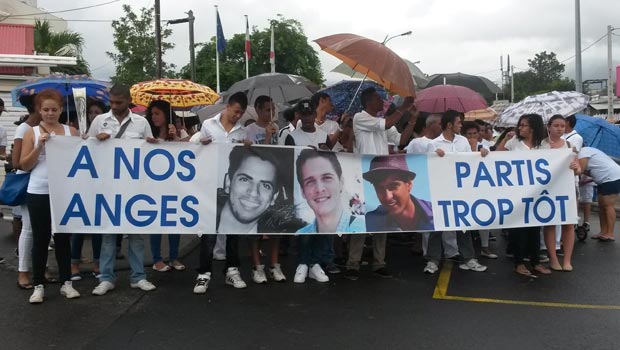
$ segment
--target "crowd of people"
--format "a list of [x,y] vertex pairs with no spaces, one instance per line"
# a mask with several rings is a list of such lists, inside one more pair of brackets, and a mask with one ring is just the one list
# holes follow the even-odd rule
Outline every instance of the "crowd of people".
[[[420,270],[428,274],[436,274],[443,259],[457,260],[461,270],[483,272],[488,268],[478,260],[472,237],[480,237],[482,259],[498,259],[489,246],[490,237],[502,231],[434,231],[431,203],[411,194],[416,174],[408,168],[404,154],[434,152],[441,157],[448,153],[476,152],[483,158],[491,152],[571,148],[576,155],[565,171],[574,173],[580,202],[584,209],[582,226],[588,228],[594,185],[597,189],[602,231],[592,237],[602,242],[614,241],[615,203],[620,192],[620,166],[599,150],[584,146],[581,137],[574,131],[575,117],[552,116],[546,125],[538,114],[523,115],[515,128],[507,128],[496,138],[492,126],[483,121],[464,121],[463,113],[452,110],[437,114],[417,113],[412,98],[405,98],[401,104],[385,111],[383,99],[373,87],[360,93],[362,111],[352,116],[345,113],[335,120],[328,117],[334,111],[329,94],[318,93],[283,112],[287,125],[279,128],[275,119],[275,102],[268,96],[260,96],[253,101],[258,119],[244,126],[240,121],[248,106],[248,97],[242,92],[231,94],[222,113],[204,121],[199,131],[192,134],[181,125],[168,102],[157,100],[148,105],[145,118],[130,111],[131,96],[127,87],[116,85],[110,89],[109,109],[94,102],[88,109],[88,136],[103,142],[110,139],[143,139],[150,143],[179,142],[240,144],[230,151],[224,187],[217,197],[217,234],[201,235],[198,272],[193,290],[197,294],[207,293],[212,276],[213,260],[225,260],[224,283],[235,288],[247,288],[241,273],[240,235],[224,235],[228,232],[248,232],[251,278],[254,283],[283,282],[288,280],[280,261],[281,254],[296,246],[297,265],[293,278],[293,283],[303,283],[308,279],[326,283],[337,273],[350,280],[359,280],[365,245],[372,246],[371,270],[374,275],[385,278],[393,277],[386,261],[387,232],[427,231],[409,234],[414,240],[418,238],[427,264]],[[81,296],[72,283],[80,280],[84,235],[52,234],[45,146],[50,137],[79,136],[76,127],[59,122],[63,109],[62,97],[57,91],[49,89],[40,92],[28,108],[28,117],[17,129],[12,153],[13,167],[21,172],[31,172],[26,204],[21,206],[22,226],[18,244],[19,262],[17,283],[20,288],[33,290],[29,303],[44,302],[46,284],[54,281],[46,273],[48,247],[53,236],[61,295],[71,299]],[[514,257],[515,273],[526,276],[547,275],[555,271],[573,271],[572,254],[575,238],[574,224],[558,226],[512,228],[508,230],[507,256]],[[296,158],[296,180],[314,220],[295,223],[296,235],[262,235],[269,223],[265,215],[276,200],[282,197],[276,158],[252,144],[307,146]],[[374,155],[363,178],[373,186],[379,203],[378,208],[365,213],[365,226],[354,208],[361,206],[353,197],[349,208],[341,206],[344,181],[343,168],[337,157],[339,151]],[[115,263],[120,254],[122,236],[102,233],[92,236],[93,274],[100,281],[91,294],[101,296],[113,290],[116,284]],[[144,266],[145,242],[141,235],[127,234],[130,287],[147,291],[155,290],[156,286],[148,280]],[[179,260],[179,235],[168,234],[168,260],[161,256],[162,235],[149,235],[154,272],[182,271],[187,267]],[[363,232],[376,231],[370,238],[366,234],[338,235],[314,235],[306,233]],[[264,242],[268,242],[268,257],[262,255]],[[247,195],[253,193],[250,206]]]

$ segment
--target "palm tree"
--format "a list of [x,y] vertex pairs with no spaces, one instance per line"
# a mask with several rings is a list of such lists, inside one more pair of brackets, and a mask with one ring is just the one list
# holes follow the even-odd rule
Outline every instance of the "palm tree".
[[70,74],[90,74],[89,66],[82,56],[82,50],[84,43],[83,37],[78,33],[69,31],[57,32],[52,31],[49,22],[45,21],[35,20],[34,43],[35,51],[39,53],[47,53],[56,56],[77,57],[77,66],[66,66],[52,67],[50,71]]

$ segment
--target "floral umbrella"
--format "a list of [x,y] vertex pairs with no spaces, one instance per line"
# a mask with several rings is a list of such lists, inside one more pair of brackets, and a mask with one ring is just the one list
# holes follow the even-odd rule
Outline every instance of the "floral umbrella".
[[518,120],[522,115],[534,113],[542,116],[545,123],[555,114],[559,114],[565,117],[580,112],[586,108],[590,100],[589,96],[578,92],[570,91],[552,91],[547,93],[536,95],[526,97],[521,101],[505,109],[499,116],[497,120],[497,125],[502,126],[516,126]]
[[172,108],[179,109],[189,109],[194,106],[209,105],[214,104],[219,97],[217,93],[210,88],[204,85],[198,84],[188,80],[174,79],[160,79],[152,81],[142,82],[133,85],[130,90],[133,104],[148,107],[151,101],[158,100],[163,100],[169,102]]

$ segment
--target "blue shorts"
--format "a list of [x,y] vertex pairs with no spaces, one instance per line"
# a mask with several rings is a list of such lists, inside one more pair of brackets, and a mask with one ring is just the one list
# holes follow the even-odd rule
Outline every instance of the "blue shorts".
[[620,194],[620,179],[617,180],[603,183],[598,185],[598,191],[599,195],[609,195]]

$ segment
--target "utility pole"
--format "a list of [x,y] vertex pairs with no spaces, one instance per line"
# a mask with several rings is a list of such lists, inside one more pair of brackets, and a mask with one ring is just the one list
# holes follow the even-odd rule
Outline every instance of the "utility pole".
[[156,57],[156,76],[159,80],[162,76],[162,58],[161,41],[160,8],[160,0],[155,0],[154,4],[155,16],[155,35]]
[[608,56],[608,76],[607,89],[608,107],[607,120],[613,120],[614,113],[613,106],[613,97],[612,74],[613,69],[612,64],[612,33],[614,29],[610,24],[607,28]]
[[582,92],[582,77],[581,42],[580,15],[580,0],[575,0],[575,62],[576,68],[575,76],[576,92]]
[[514,102],[514,66],[511,65],[510,68],[510,72],[511,90],[511,98],[510,100],[513,104]]
[[170,20],[166,23],[170,24],[189,23],[189,38],[190,60],[190,68],[191,80],[195,82],[196,80],[195,57],[194,46],[194,21],[195,19],[193,15],[193,10],[187,11],[188,17],[179,19]]

